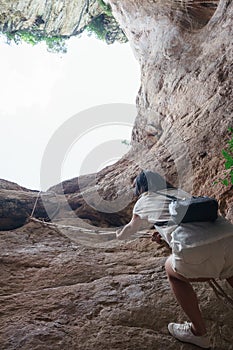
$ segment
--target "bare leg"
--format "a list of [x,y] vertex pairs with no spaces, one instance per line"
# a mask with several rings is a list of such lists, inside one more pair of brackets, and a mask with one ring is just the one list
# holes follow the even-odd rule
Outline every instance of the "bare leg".
[[165,267],[171,288],[175,295],[177,300],[188,317],[192,323],[192,330],[194,335],[201,336],[206,334],[206,326],[200,311],[196,294],[191,286],[190,281],[206,281],[209,279],[190,280],[175,272],[172,268],[171,259],[171,255],[165,263]]
[[233,289],[233,276],[229,278],[227,278],[227,281],[231,286]]

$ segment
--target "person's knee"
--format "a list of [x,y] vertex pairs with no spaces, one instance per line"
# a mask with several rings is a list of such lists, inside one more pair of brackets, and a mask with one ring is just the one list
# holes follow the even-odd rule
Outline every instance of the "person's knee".
[[188,279],[178,273],[173,269],[172,264],[172,256],[169,256],[166,261],[165,263],[165,267],[166,273],[168,278],[171,283],[175,283],[176,281],[188,282]]
[[171,260],[171,256],[169,256],[166,261],[165,264],[165,269],[167,273],[170,269],[171,265],[171,261],[169,260]]
[[173,276],[174,278],[174,271],[172,267],[171,256],[169,256],[166,261],[165,264],[165,270],[168,277],[170,280]]

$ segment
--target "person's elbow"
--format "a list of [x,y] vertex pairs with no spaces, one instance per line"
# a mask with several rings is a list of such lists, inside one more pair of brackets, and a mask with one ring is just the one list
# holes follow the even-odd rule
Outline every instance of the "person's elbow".
[[140,217],[136,216],[134,216],[130,222],[121,230],[118,230],[116,233],[116,237],[117,239],[121,239],[123,240],[128,238],[133,234],[137,232],[140,228],[141,224],[141,220]]

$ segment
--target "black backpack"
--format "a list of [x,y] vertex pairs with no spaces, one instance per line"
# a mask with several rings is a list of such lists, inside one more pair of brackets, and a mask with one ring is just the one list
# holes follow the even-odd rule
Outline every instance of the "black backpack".
[[195,222],[200,222],[209,221],[213,222],[217,219],[218,215],[218,203],[216,199],[210,197],[204,196],[199,196],[197,197],[193,196],[187,199],[182,199],[166,194],[159,192],[155,192],[161,195],[165,196],[170,199],[173,199],[169,206],[169,210],[172,220],[176,224],[178,225],[182,223]]

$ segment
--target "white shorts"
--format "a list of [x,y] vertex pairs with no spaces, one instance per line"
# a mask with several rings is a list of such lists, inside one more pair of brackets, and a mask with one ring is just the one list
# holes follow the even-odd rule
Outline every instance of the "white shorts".
[[183,249],[180,251],[173,251],[172,258],[172,266],[175,271],[180,274],[187,278],[216,278],[225,279],[233,276],[233,235],[201,246]]

